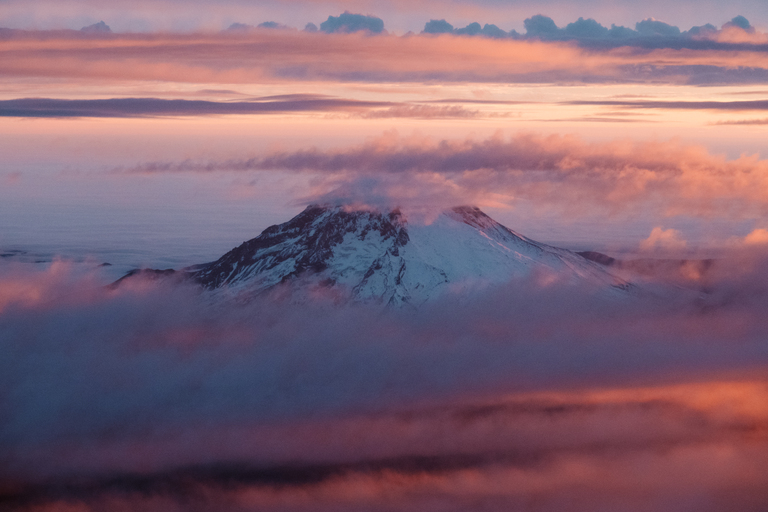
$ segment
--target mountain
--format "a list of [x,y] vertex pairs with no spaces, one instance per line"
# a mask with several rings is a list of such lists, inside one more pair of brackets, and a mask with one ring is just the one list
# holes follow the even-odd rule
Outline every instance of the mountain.
[[612,274],[604,267],[574,252],[540,243],[518,234],[495,221],[475,207],[464,206],[445,211],[429,224],[409,223],[400,211],[353,210],[342,206],[311,205],[288,222],[267,228],[258,236],[233,249],[214,262],[189,267],[177,272],[149,270],[136,271],[124,277],[166,278],[170,275],[190,280],[213,292],[245,299],[269,290],[286,290],[290,292],[337,294],[345,298],[394,304],[419,304],[448,290],[491,283],[501,283],[536,272],[576,283],[592,283],[610,289],[627,289],[630,285]]

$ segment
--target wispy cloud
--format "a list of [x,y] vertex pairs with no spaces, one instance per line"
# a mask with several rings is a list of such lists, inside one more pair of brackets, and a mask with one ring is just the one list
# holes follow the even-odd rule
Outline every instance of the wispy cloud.
[[716,125],[768,125],[768,118],[763,119],[756,119],[736,120],[720,121],[713,123]]
[[724,111],[763,111],[768,110],[768,100],[738,101],[688,101],[642,100],[634,101],[612,100],[576,100],[565,102],[565,104],[572,105],[606,106],[619,107],[623,107],[633,109],[656,109],[679,110],[701,110]]
[[129,169],[116,169],[116,173],[143,173],[283,170],[314,175],[317,197],[331,201],[334,197],[367,202],[384,200],[401,206],[436,203],[445,207],[468,202],[489,206],[511,205],[520,200],[527,200],[542,208],[568,212],[572,215],[629,215],[644,211],[666,216],[684,215],[729,218],[758,218],[768,214],[768,163],[755,156],[743,156],[734,160],[711,154],[705,148],[677,142],[634,142],[626,140],[604,143],[588,143],[576,137],[542,136],[523,134],[506,139],[500,135],[484,140],[466,139],[438,140],[422,137],[401,137],[391,134],[361,145],[333,150],[312,148],[267,154],[249,159],[217,161],[149,162]]

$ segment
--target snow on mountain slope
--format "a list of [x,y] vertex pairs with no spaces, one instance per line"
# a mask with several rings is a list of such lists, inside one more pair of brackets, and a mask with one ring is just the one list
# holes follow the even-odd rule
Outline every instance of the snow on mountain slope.
[[259,236],[242,244],[214,262],[184,269],[187,275],[208,289],[219,290],[244,298],[272,289],[281,282],[307,288],[334,289],[363,301],[379,301],[392,304],[418,304],[457,286],[505,282],[513,278],[540,272],[577,283],[583,281],[614,288],[627,288],[627,283],[610,274],[605,268],[573,252],[533,241],[508,229],[473,207],[458,207],[443,213],[431,225],[410,224],[397,209],[388,213],[364,210],[350,210],[341,206],[312,205],[288,222],[268,228]]

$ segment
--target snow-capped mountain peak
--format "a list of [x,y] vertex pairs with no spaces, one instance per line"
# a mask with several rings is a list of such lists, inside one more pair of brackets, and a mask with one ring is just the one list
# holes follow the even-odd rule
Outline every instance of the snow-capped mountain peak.
[[356,300],[384,302],[390,304],[421,303],[463,283],[500,283],[541,270],[554,273],[570,280],[596,282],[607,287],[625,287],[626,283],[612,275],[603,267],[573,252],[539,243],[518,234],[493,220],[476,207],[462,206],[444,212],[429,224],[410,223],[398,209],[386,212],[327,205],[311,205],[287,223],[266,228],[259,236],[240,245],[214,262],[183,269],[189,277],[209,290],[220,290],[244,298],[270,290],[281,284],[291,287],[334,289]]

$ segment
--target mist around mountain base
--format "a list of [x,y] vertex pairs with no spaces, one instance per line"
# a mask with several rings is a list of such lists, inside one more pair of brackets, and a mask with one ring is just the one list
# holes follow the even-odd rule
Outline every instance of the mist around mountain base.
[[210,294],[195,282],[136,278],[114,288],[97,273],[59,260],[42,269],[5,262],[0,279],[0,338],[6,358],[0,359],[0,504],[10,510],[416,510],[727,510],[764,510],[768,480],[768,319],[768,261],[757,252],[742,252],[714,263],[694,286],[671,286],[665,295],[637,294],[621,300],[604,293],[605,283],[574,280],[543,270],[480,286],[454,286],[415,307],[385,307],[377,301],[350,301],[338,294],[344,288],[316,286],[303,301],[291,300],[296,283],[285,283],[245,301],[212,306]]

